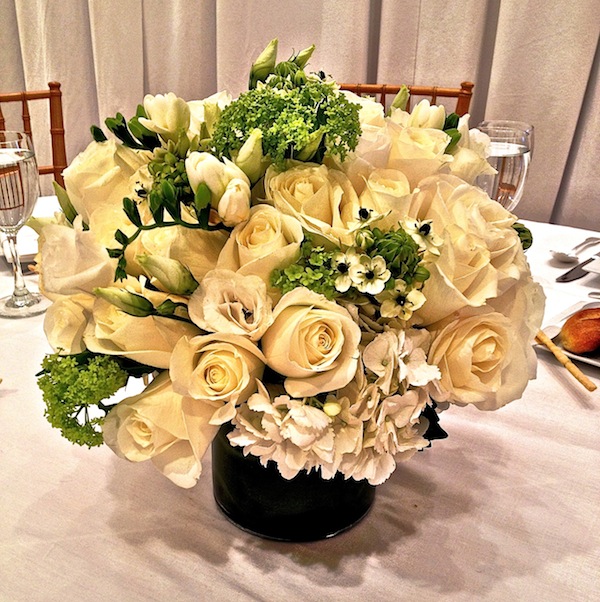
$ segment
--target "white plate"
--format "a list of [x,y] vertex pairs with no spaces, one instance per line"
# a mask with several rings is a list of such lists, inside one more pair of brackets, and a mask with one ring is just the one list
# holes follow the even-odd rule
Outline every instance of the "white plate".
[[600,302],[579,302],[552,319],[549,324],[541,328],[552,340],[569,358],[598,367],[600,367],[600,349],[591,353],[583,355],[579,355],[568,351],[564,349],[561,343],[559,334],[563,324],[571,315],[577,311],[584,309],[600,308]]

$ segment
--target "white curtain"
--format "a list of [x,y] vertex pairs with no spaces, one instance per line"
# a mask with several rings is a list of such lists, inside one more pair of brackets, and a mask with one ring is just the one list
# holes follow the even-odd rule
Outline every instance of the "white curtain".
[[171,91],[188,100],[202,98],[226,88],[235,96],[245,89],[250,63],[271,38],[280,38],[280,59],[315,42],[317,48],[309,65],[347,83],[368,82],[456,86],[466,79],[476,82],[471,113],[472,126],[484,118],[507,118],[527,121],[535,125],[535,150],[524,198],[517,211],[521,217],[600,230],[600,170],[596,167],[600,149],[600,95],[598,87],[598,40],[600,32],[600,0],[580,0],[570,3],[557,0],[335,0],[105,0],[0,0],[3,42],[0,46],[0,92],[42,88],[53,79],[62,83],[68,156],[70,160],[90,142],[89,127],[118,112],[130,117],[145,94]]

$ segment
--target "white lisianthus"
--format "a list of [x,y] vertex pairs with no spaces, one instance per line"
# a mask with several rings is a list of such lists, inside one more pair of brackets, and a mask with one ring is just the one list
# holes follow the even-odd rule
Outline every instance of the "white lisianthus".
[[[195,485],[202,471],[200,460],[205,450],[195,449],[190,436],[198,438],[198,435],[188,430],[182,407],[182,397],[173,391],[167,372],[163,372],[140,394],[123,400],[111,409],[103,423],[103,434],[105,443],[120,457],[135,462],[150,460],[163,474],[180,487],[189,488]],[[217,427],[212,427],[216,433]]]
[[210,424],[221,424],[230,420],[235,416],[237,403],[244,400],[256,390],[256,381],[262,377],[265,363],[265,359],[258,347],[245,336],[226,333],[219,333],[192,337],[182,337],[174,348],[170,364],[170,372],[173,382],[174,390],[185,396],[204,401],[213,407],[213,414]]
[[301,244],[304,236],[301,224],[296,218],[283,214],[270,205],[261,204],[251,208],[248,221],[240,224],[234,228],[222,251],[219,256],[217,266],[221,268],[236,271],[243,275],[257,275],[269,286],[271,273],[276,269],[281,269],[295,262],[299,256]]
[[302,287],[298,287],[283,296],[274,309],[274,321],[262,338],[262,347],[268,366],[286,377],[284,384],[286,390],[292,397],[303,398],[344,387],[354,376],[358,363],[358,346],[361,336],[360,329],[346,309],[320,295]]
[[190,123],[190,109],[186,101],[178,97],[174,93],[170,92],[165,95],[159,94],[155,96],[147,94],[144,98],[143,105],[148,118],[140,117],[138,122],[149,130],[156,133],[165,140],[172,140],[176,142],[181,134],[187,133]]
[[253,341],[258,341],[272,322],[272,303],[265,284],[258,276],[240,274],[229,270],[215,269],[207,274],[190,299],[188,307],[190,318],[201,328],[209,332],[219,332],[247,336]]
[[306,230],[336,244],[342,243],[351,245],[354,237],[350,231],[352,222],[356,219],[360,206],[357,195],[346,175],[337,169],[329,169],[324,165],[306,163],[294,166],[282,172],[278,172],[273,166],[269,167],[265,175],[265,192],[267,201],[271,203],[280,211],[297,218]]

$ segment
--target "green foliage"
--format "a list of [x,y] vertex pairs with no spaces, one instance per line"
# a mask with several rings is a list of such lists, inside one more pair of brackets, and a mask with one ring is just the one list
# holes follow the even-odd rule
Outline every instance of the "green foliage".
[[106,413],[109,409],[102,404],[102,400],[107,399],[127,383],[128,372],[121,367],[118,360],[109,356],[91,354],[87,352],[79,355],[61,356],[57,354],[49,355],[42,361],[42,371],[38,376],[38,385],[42,392],[46,407],[45,416],[53,427],[60,429],[63,436],[71,442],[90,447],[102,444],[103,438],[100,428],[103,421],[102,416],[90,417],[89,408],[95,406]]
[[340,294],[335,288],[335,281],[337,274],[332,262],[334,251],[327,251],[321,246],[313,247],[310,237],[306,237],[301,246],[301,255],[297,262],[281,270],[274,270],[271,276],[271,284],[281,290],[284,294],[300,286],[307,288],[313,291],[324,295],[330,300]]
[[373,257],[380,254],[385,260],[388,268],[391,272],[394,279],[401,279],[408,285],[419,282],[424,282],[429,276],[429,271],[420,265],[421,257],[418,244],[401,228],[395,231],[383,232],[375,227],[373,230],[374,242],[367,252]]
[[232,154],[241,148],[256,127],[262,131],[263,154],[270,158],[277,167],[284,169],[286,159],[298,158],[298,154],[310,143],[312,134],[320,130],[324,134],[316,155],[305,159],[321,160],[325,154],[338,155],[341,160],[356,147],[360,133],[360,126],[358,118],[358,105],[351,103],[343,96],[338,94],[331,85],[315,79],[309,79],[296,88],[287,77],[274,76],[267,85],[247,91],[225,108],[217,125],[211,142],[213,152],[219,157],[232,158]]
[[533,237],[531,232],[526,226],[519,222],[512,225],[516,231],[522,244],[523,250],[526,250],[532,246],[533,242]]

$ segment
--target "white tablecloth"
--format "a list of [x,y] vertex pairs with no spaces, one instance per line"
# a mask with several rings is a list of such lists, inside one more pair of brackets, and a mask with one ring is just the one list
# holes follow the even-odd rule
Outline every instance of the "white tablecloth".
[[[35,376],[44,353],[49,350],[42,331],[42,317],[19,320],[1,319],[0,384],[0,595],[1,601],[136,601],[140,600],[314,601],[337,600],[597,601],[600,590],[600,392],[588,393],[547,353],[540,350],[538,374],[521,399],[492,414],[469,408],[453,408],[443,414],[441,423],[450,435],[402,465],[378,491],[374,508],[364,521],[350,531],[330,540],[305,545],[268,542],[239,531],[220,514],[212,498],[210,461],[198,485],[189,491],[175,487],[148,463],[135,465],[119,459],[106,447],[89,450],[73,446],[46,422]],[[573,284],[556,284],[553,279],[565,268],[549,259],[548,248],[579,242],[587,233],[570,228],[530,223],[536,242],[527,255],[535,275],[547,290],[549,318],[600,287],[600,275],[590,275]],[[0,280],[0,294],[10,293],[11,282],[5,267]],[[580,364],[586,374],[600,385],[600,369]]]

